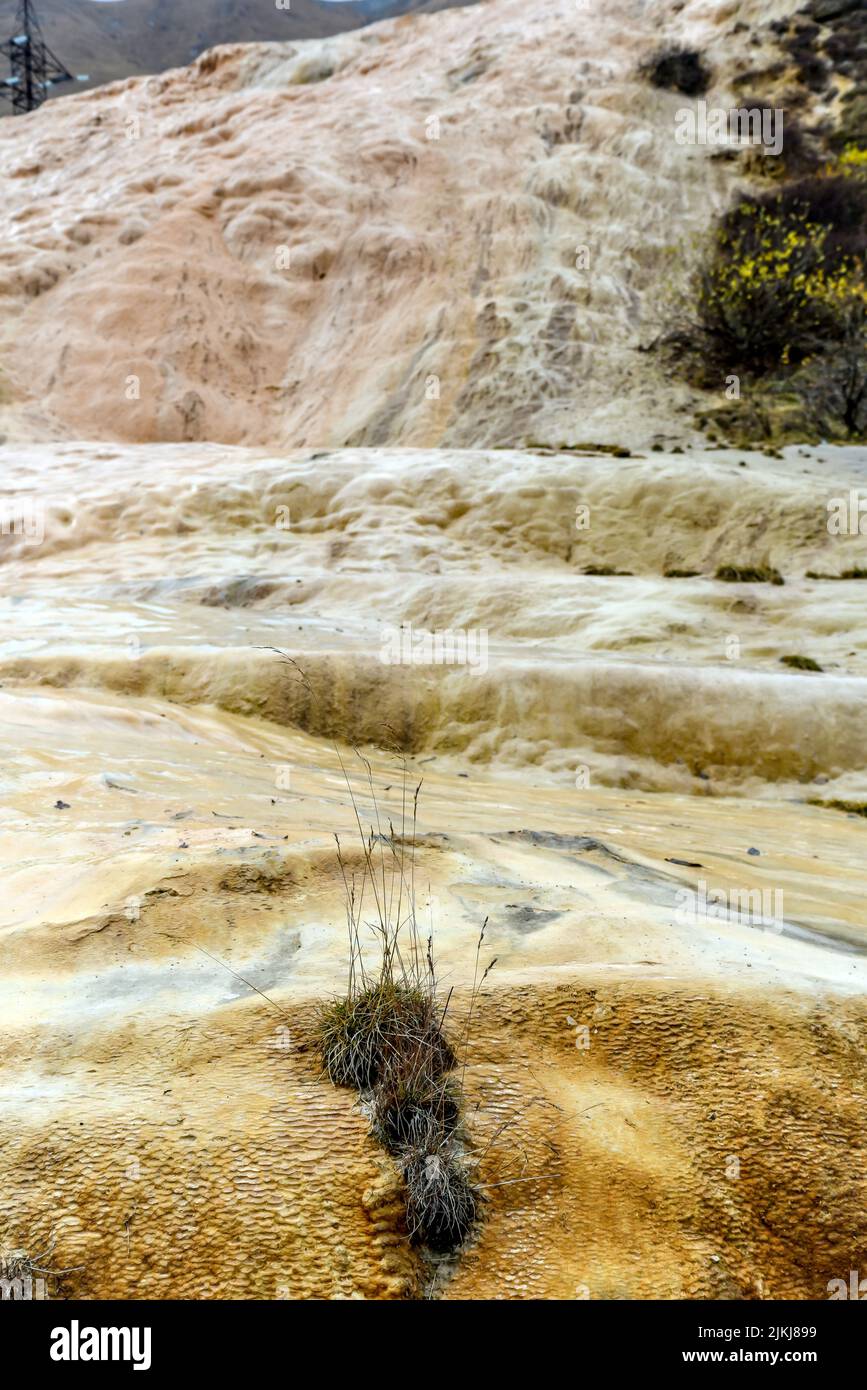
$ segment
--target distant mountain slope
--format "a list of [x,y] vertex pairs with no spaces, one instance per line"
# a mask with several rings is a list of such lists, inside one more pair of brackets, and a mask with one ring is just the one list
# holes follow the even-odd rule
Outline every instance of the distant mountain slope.
[[353,7],[363,14],[367,22],[394,17],[407,13],[428,13],[447,8],[461,8],[477,2],[477,0],[354,0]]
[[[74,74],[88,74],[89,82],[57,87],[55,96],[135,75],[150,74],[189,63],[208,47],[235,42],[291,41],[328,36],[407,11],[444,9],[450,0],[352,0],[346,3],[327,3],[323,0],[291,0],[291,8],[278,8],[274,0],[145,0],[117,0],[113,3],[100,3],[96,0],[35,0],[46,42]],[[0,37],[11,31],[14,9],[13,0],[0,4]],[[5,104],[0,104],[0,117],[8,113]]]

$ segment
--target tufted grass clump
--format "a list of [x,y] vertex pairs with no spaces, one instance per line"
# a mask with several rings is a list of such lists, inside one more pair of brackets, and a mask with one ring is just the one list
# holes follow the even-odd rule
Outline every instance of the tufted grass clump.
[[343,878],[349,950],[349,967],[346,994],[323,1006],[318,1019],[317,1043],[324,1069],[334,1084],[358,1090],[369,1115],[371,1134],[396,1160],[405,1180],[407,1227],[412,1240],[440,1253],[455,1249],[468,1237],[481,1203],[480,1191],[473,1181],[468,1139],[461,1128],[467,1043],[476,999],[494,961],[479,976],[479,955],[485,936],[486,922],[477,941],[475,973],[461,1045],[464,1065],[457,1079],[458,1055],[447,1033],[452,990],[443,997],[435,968],[432,933],[423,937],[416,909],[415,854],[419,785],[409,801],[404,768],[402,827],[383,827],[369,763],[364,758],[375,824],[365,833],[350,779],[343,770],[360,834],[361,872],[352,873],[337,838],[338,865]]
[[480,1197],[469,1177],[467,1166],[456,1153],[449,1138],[441,1134],[434,1134],[424,1142],[412,1146],[404,1152],[401,1163],[407,1194],[407,1226],[411,1240],[439,1253],[451,1251],[465,1242],[478,1216]]
[[432,1079],[455,1067],[455,1055],[441,1028],[434,996],[421,988],[384,977],[357,993],[336,1000],[322,1010],[319,1022],[319,1041],[324,1066],[330,1078],[336,1085],[365,1090],[375,1085],[386,1071],[393,1070],[408,1050],[417,1055],[419,1072]]
[[[445,1074],[450,1067],[434,1074],[424,1050],[419,1049],[394,1060],[384,1071],[373,1091],[370,1111],[371,1133],[391,1154],[400,1154],[404,1149],[427,1142],[437,1134],[446,1139],[456,1134],[460,1124],[461,1106],[460,1090]],[[451,1066],[456,1063],[451,1053]]]

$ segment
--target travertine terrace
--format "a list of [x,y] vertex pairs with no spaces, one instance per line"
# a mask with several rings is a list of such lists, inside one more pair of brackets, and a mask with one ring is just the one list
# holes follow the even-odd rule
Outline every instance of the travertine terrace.
[[[231,47],[150,84],[130,80],[1,124],[3,504],[27,524],[0,537],[0,709],[4,730],[1,905],[3,1248],[53,1249],[65,1293],[91,1298],[639,1298],[816,1298],[867,1260],[862,1168],[866,1030],[863,817],[832,806],[866,801],[864,583],[806,577],[867,567],[867,538],[828,532],[828,500],[865,488],[865,450],[791,446],[778,455],[707,449],[692,425],[688,397],[645,352],[672,243],[703,227],[736,178],[732,165],[670,141],[675,95],[650,89],[636,69],[663,29],[709,51],[722,88],[749,49],[749,27],[793,6],[496,0],[303,45]],[[315,1002],[342,989],[346,958],[335,832],[352,855],[353,816],[340,766],[355,744],[371,759],[380,806],[400,817],[400,747],[421,790],[418,873],[445,980],[463,1009],[481,920],[499,962],[483,989],[467,1069],[472,1129],[489,1200],[477,1238],[436,1272],[406,1242],[396,1169],[371,1141],[353,1097],[325,1081],[311,1043]],[[405,631],[483,632],[485,657],[474,665],[390,665],[385,645]],[[721,565],[775,568],[785,584],[718,580]],[[728,901],[724,911],[683,913],[703,881]],[[768,922],[738,910],[744,892],[782,903]],[[574,266],[582,243],[596,256],[591,278]],[[813,658],[820,673],[784,665],[792,654]]]
[[212,440],[268,446],[513,445],[528,441],[689,442],[689,391],[670,385],[653,356],[639,351],[656,337],[665,294],[690,240],[728,200],[741,170],[714,150],[677,145],[672,134],[682,96],[650,87],[638,68],[665,35],[702,44],[718,74],[710,99],[730,100],[734,75],[777,53],[769,44],[768,20],[795,5],[750,3],[728,4],[625,0],[579,5],[572,0],[500,1],[400,20],[306,44],[233,46],[212,50],[188,68],[80,94],[26,121],[0,125],[0,155],[7,178],[2,208],[3,413],[10,438],[93,438],[140,442]]

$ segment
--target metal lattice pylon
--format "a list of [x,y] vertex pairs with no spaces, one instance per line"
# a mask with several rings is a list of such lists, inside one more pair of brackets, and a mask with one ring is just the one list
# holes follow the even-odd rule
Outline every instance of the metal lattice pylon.
[[32,111],[44,101],[51,86],[74,79],[45,43],[32,0],[18,0],[15,23],[15,32],[11,38],[0,45],[0,52],[9,59],[10,77],[0,82],[0,96],[10,101],[16,113]]

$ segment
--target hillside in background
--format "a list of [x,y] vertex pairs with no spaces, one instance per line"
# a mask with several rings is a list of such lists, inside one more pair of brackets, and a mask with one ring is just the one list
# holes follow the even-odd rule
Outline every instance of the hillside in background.
[[[46,41],[75,76],[87,74],[88,82],[57,87],[53,97],[135,75],[150,74],[188,64],[209,48],[224,43],[282,41],[319,38],[409,11],[444,9],[450,0],[406,0],[349,0],[345,3],[326,3],[322,0],[291,0],[291,8],[280,8],[271,0],[120,0],[104,4],[94,0],[39,0],[37,10]],[[2,30],[11,32],[15,0],[6,0],[2,8]],[[5,105],[0,108],[0,116],[9,114]]]

